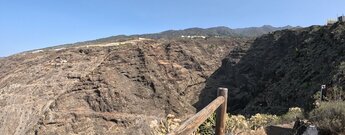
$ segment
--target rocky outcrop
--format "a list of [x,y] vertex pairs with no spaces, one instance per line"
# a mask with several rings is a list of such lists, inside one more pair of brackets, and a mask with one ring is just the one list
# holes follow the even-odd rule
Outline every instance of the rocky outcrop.
[[[200,100],[199,104],[203,105],[211,100],[215,97],[215,93],[214,89],[221,86],[229,88],[228,111],[235,113],[249,114],[260,113],[282,114],[287,111],[289,107],[299,106],[307,110],[313,107],[314,95],[320,88],[321,84],[326,84],[328,87],[326,94],[330,99],[335,88],[342,92],[345,85],[344,77],[345,47],[345,24],[338,23],[331,26],[312,26],[307,28],[295,30],[286,30],[274,32],[263,36],[256,39],[248,48],[234,50],[223,60],[222,65],[207,81],[207,85],[200,95]],[[341,97],[345,95],[337,95]]]
[[168,114],[174,114],[182,118],[195,112],[193,104],[197,102],[200,91],[205,85],[206,80],[220,65],[220,60],[233,49],[243,45],[247,40],[230,38],[208,38],[210,39],[180,40],[163,40],[137,39],[114,43],[81,45],[62,48],[55,48],[32,51],[8,57],[0,60],[0,133],[18,135],[27,134],[152,134],[149,125],[151,121],[162,119]]

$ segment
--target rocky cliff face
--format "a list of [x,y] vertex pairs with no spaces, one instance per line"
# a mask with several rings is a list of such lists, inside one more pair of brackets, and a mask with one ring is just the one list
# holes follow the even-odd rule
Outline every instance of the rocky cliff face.
[[[344,71],[345,57],[345,24],[338,23],[331,26],[314,26],[307,28],[296,30],[284,30],[271,33],[258,38],[246,49],[233,50],[223,61],[222,66],[208,79],[206,88],[202,91],[199,104],[203,105],[215,97],[214,89],[221,86],[229,88],[228,108],[230,112],[246,114],[263,113],[282,114],[290,107],[297,106],[307,109],[311,108],[314,100],[313,95],[320,90],[321,84],[326,84],[328,87],[326,91],[327,97],[332,97],[336,91],[342,92],[345,85]],[[338,98],[345,95],[337,94]]]
[[217,38],[186,40],[164,40],[136,39],[120,42],[113,42],[105,44],[92,44],[32,51],[12,56],[0,60],[0,134],[12,134],[16,135],[29,134],[151,134],[149,126],[151,121],[163,118],[168,114],[173,114],[183,117],[196,112],[192,105],[197,102],[200,91],[204,86],[206,80],[220,65],[220,61],[233,49],[243,45],[247,41],[243,39],[226,38],[222,39]]

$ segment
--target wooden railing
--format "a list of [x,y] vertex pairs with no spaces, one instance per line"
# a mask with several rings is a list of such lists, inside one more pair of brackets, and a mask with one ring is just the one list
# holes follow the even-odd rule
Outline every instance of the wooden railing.
[[173,131],[168,134],[169,135],[189,135],[196,131],[199,126],[218,108],[216,115],[216,129],[215,134],[218,135],[224,135],[225,133],[225,125],[227,112],[226,114],[227,106],[228,88],[218,88],[218,97],[196,114],[183,123]]

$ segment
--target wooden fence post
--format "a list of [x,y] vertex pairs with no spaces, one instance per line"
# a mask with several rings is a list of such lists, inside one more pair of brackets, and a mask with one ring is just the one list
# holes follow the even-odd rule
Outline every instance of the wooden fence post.
[[218,88],[218,94],[216,95],[221,96],[225,97],[224,98],[224,100],[223,104],[221,104],[217,111],[216,116],[216,135],[225,135],[226,118],[227,112],[226,113],[227,109],[227,103],[228,93],[228,89],[226,88]]
[[169,135],[189,135],[193,133],[206,119],[212,115],[217,108],[222,104],[224,103],[225,99],[222,95],[221,97],[218,97],[209,104],[204,108],[192,117],[188,119],[188,120],[184,122],[178,127],[173,131],[168,134]]
[[228,89],[226,88],[218,88],[218,94],[217,98],[196,114],[184,122],[178,127],[171,132],[166,135],[189,135],[193,133],[212,113],[218,108],[216,116],[216,135],[225,135],[226,118],[227,112],[226,114],[227,109],[227,105]]

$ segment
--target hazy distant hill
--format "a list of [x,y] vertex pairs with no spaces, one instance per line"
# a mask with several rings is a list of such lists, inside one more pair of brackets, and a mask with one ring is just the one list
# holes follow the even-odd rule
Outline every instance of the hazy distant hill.
[[222,37],[237,37],[250,38],[254,38],[274,31],[286,29],[291,29],[302,28],[300,27],[294,27],[290,26],[280,27],[274,27],[269,25],[265,25],[261,27],[255,27],[241,28],[233,29],[223,26],[208,28],[205,29],[201,28],[190,28],[182,30],[169,30],[158,33],[147,34],[129,35],[131,36],[121,35],[113,36],[99,39],[82,42],[77,43],[72,45],[87,44],[102,43],[115,42],[119,40],[124,40],[136,37],[150,38],[155,39],[159,39],[163,38],[166,39],[181,38],[181,36],[200,36],[213,37],[217,36]]
[[241,28],[232,30],[237,34],[237,35],[247,37],[257,37],[267,33],[279,30],[289,29],[293,29],[302,28],[298,26],[297,27],[293,27],[288,25],[289,26],[279,27],[274,27],[269,25],[265,25],[261,27],[257,27]]
[[55,46],[46,48],[46,49],[57,48],[76,46],[90,44],[95,44],[106,43],[119,42],[129,40],[140,37],[142,38],[161,39],[172,39],[181,38],[181,36],[191,36],[220,37],[226,37],[249,38],[255,38],[265,34],[279,30],[290,29],[294,29],[303,28],[299,26],[295,27],[291,26],[278,27],[274,27],[270,25],[265,25],[261,27],[257,27],[239,28],[233,29],[223,26],[209,28],[203,29],[205,28],[190,28],[182,30],[169,30],[158,33],[147,34],[127,35],[119,35],[103,38],[92,40],[74,43]]
[[173,30],[165,31],[160,33],[150,34],[140,35],[140,36],[152,38],[173,38],[180,37],[183,35],[189,35],[208,36],[224,36],[243,37],[255,37],[260,36],[264,34],[278,30],[296,28],[291,26],[279,27],[274,27],[269,25],[265,25],[261,27],[257,27],[241,28],[233,29],[226,27],[222,26],[218,27],[214,27],[205,29],[199,28],[191,28],[183,30]]

